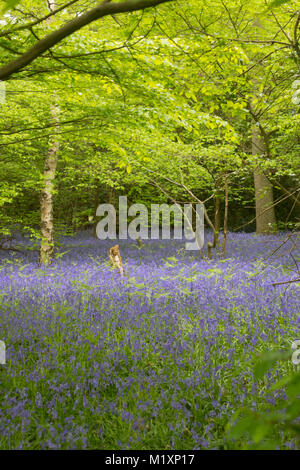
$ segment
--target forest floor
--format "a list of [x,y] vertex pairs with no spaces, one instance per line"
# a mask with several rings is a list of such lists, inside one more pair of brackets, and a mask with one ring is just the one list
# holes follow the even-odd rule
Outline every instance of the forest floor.
[[[244,447],[246,442],[228,437],[227,431],[234,414],[243,407],[257,412],[270,409],[283,397],[283,391],[270,391],[272,383],[294,367],[291,361],[276,366],[259,382],[253,377],[253,366],[258,355],[265,351],[291,348],[291,343],[300,338],[299,297],[299,283],[274,285],[296,277],[296,264],[300,259],[299,247],[290,254],[293,243],[292,238],[271,256],[273,251],[285,240],[287,234],[264,236],[243,233],[229,234],[225,259],[216,251],[211,260],[202,259],[196,251],[186,251],[182,241],[145,241],[141,248],[133,241],[119,242],[125,273],[124,279],[109,265],[107,251],[116,242],[95,240],[89,233],[83,232],[74,237],[62,237],[54,262],[50,267],[42,268],[38,265],[38,252],[0,251],[0,339],[6,343],[6,365],[0,365],[0,449],[227,449]],[[279,441],[279,448],[295,448],[296,444],[291,435],[274,428],[273,435],[266,436],[264,446],[271,448]]]

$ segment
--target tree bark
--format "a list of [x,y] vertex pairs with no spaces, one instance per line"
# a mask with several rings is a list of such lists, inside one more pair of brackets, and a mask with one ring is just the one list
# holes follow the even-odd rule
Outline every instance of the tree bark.
[[119,245],[115,245],[115,246],[110,248],[109,251],[109,256],[112,266],[117,268],[119,271],[122,278],[124,275],[124,271],[122,263],[122,261],[119,249]]
[[[50,112],[54,125],[54,129],[53,134],[50,138],[49,143],[49,149],[45,159],[44,168],[44,187],[41,193],[40,199],[41,221],[41,237],[42,235],[40,250],[40,263],[44,265],[49,265],[52,261],[54,250],[54,242],[53,211],[53,198],[54,182],[57,164],[59,145],[57,133],[59,125],[59,119],[60,109],[57,103],[55,103],[50,106]],[[48,2],[50,11],[55,10],[55,3],[50,1]],[[54,96],[54,101],[57,101],[57,96]],[[52,21],[49,17],[48,22]]]
[[220,210],[221,200],[219,195],[217,194],[215,198],[215,204],[214,223],[215,228],[214,241],[214,245],[217,246],[219,242],[219,235],[221,223],[221,214]]
[[96,212],[99,204],[101,188],[100,185],[100,184],[97,180],[96,185],[95,194],[94,205],[93,218],[94,216],[93,231],[93,237],[96,238],[97,238],[97,234],[96,230],[98,221],[97,220]]
[[224,220],[224,225],[223,238],[222,251],[224,257],[226,253],[226,251],[227,233],[228,221],[228,201],[229,197],[228,190],[228,175],[225,175],[225,201]]
[[[51,263],[54,251],[53,224],[53,197],[54,181],[56,170],[59,146],[59,142],[55,133],[49,143],[49,149],[45,160],[44,169],[44,187],[41,193],[40,201],[41,217],[41,233],[42,237],[40,249],[40,260],[41,264],[47,265]],[[57,126],[59,125],[59,107],[52,105],[51,108],[51,115]]]
[[[266,234],[274,232],[276,225],[275,208],[274,210],[273,188],[271,183],[262,171],[257,166],[254,171],[255,200],[256,212],[256,234]],[[254,126],[252,132],[252,155],[266,155],[268,152],[267,144],[264,137],[261,132],[260,128],[258,126]]]

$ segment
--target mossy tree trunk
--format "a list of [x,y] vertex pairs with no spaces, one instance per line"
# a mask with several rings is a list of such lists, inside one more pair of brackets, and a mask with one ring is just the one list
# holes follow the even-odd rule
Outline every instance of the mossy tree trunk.
[[[50,113],[53,126],[53,132],[49,140],[49,148],[45,159],[44,168],[44,186],[41,192],[40,199],[41,225],[41,232],[40,259],[40,263],[44,265],[48,265],[52,262],[54,250],[54,237],[53,214],[53,202],[54,182],[57,164],[59,145],[58,134],[60,109],[57,102],[57,97],[54,93],[54,102],[50,107]],[[55,2],[48,0],[48,6],[51,11],[55,11]],[[49,18],[47,23],[51,22],[51,18]]]
[[[261,234],[266,234],[271,233],[275,230],[276,224],[276,220],[274,207],[273,186],[263,171],[257,166],[254,171],[255,202],[256,214],[256,233]],[[268,149],[266,140],[261,131],[258,125],[254,125],[252,132],[252,154],[261,156],[264,155],[268,155]]]

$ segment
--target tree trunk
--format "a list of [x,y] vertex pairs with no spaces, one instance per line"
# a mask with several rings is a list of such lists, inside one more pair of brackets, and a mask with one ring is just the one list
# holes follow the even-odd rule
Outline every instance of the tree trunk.
[[222,248],[223,256],[225,256],[226,252],[227,231],[228,221],[228,179],[228,175],[225,175],[225,205],[224,216],[223,241]]
[[[59,123],[60,108],[56,102],[58,97],[54,96],[54,104],[51,105],[50,110],[51,117],[54,125],[53,134],[49,140],[49,147],[47,155],[45,159],[44,168],[44,187],[41,193],[40,200],[41,222],[41,237],[42,235],[40,250],[40,263],[44,265],[49,265],[52,261],[54,251],[53,222],[53,191],[54,187],[53,180],[54,180],[56,171],[59,146],[57,134]],[[51,12],[55,9],[55,1],[48,0],[48,5]],[[53,18],[49,18],[46,22],[50,23]]]
[[215,234],[215,238],[214,242],[215,246],[217,246],[219,242],[219,234],[220,230],[221,220],[220,206],[221,200],[219,195],[216,195],[215,200],[215,211],[214,218]]
[[[50,140],[49,145],[49,149],[45,160],[44,169],[44,187],[41,193],[40,201],[41,215],[41,233],[42,237],[40,249],[40,260],[41,264],[47,265],[51,263],[54,251],[53,234],[53,193],[54,185],[53,181],[55,176],[59,146],[57,135],[54,134]],[[57,127],[59,123],[59,107],[52,105],[51,108],[51,112],[52,118]]]
[[100,198],[100,194],[101,190],[100,184],[97,180],[96,185],[95,195],[94,204],[94,212],[93,216],[94,218],[93,231],[93,235],[96,239],[97,237],[97,235],[96,230],[98,222],[97,220],[96,213],[99,203]]
[[[255,200],[256,210],[256,234],[265,234],[272,233],[276,226],[275,210],[274,209],[273,188],[271,183],[262,171],[257,167],[254,171]],[[254,126],[252,133],[252,155],[263,155],[268,153],[267,143],[258,126]]]

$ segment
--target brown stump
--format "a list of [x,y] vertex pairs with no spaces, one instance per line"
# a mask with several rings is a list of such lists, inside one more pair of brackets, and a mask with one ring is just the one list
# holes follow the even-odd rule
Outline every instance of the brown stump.
[[119,249],[119,245],[116,245],[112,247],[109,249],[108,255],[109,253],[109,258],[113,267],[116,267],[119,271],[122,278],[124,275],[124,271],[122,263],[122,261]]

